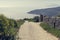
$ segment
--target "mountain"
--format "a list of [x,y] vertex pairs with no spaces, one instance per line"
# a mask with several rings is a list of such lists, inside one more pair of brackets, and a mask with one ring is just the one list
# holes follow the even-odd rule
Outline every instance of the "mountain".
[[50,16],[55,16],[60,14],[60,7],[52,7],[54,8],[50,8],[40,9],[33,10],[27,13],[32,14],[40,15],[40,14],[49,16],[52,17]]

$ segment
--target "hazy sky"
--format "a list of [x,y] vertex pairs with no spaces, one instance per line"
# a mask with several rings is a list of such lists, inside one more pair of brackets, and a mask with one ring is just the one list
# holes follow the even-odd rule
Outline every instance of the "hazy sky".
[[60,6],[60,0],[0,0],[0,11],[1,15],[2,13],[7,16],[7,17],[16,19],[21,18],[29,17],[33,17],[34,15],[27,14],[27,12],[35,9],[39,9],[43,8],[52,7]]

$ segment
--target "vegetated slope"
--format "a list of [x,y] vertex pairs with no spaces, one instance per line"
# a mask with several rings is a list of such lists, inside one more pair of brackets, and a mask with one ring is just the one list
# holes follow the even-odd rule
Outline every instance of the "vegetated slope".
[[16,40],[14,38],[17,32],[19,27],[20,27],[19,24],[20,25],[25,21],[21,22],[23,21],[19,21],[20,23],[21,24],[17,23],[19,22],[13,19],[10,19],[4,16],[5,15],[0,15],[0,40]]

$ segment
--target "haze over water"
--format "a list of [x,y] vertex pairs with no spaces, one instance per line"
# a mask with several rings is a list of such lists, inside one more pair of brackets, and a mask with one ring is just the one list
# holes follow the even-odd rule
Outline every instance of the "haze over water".
[[28,12],[35,9],[39,9],[51,7],[55,7],[60,6],[60,0],[0,0],[0,14],[4,14],[6,16],[10,18],[19,19],[27,18],[31,18],[35,16],[37,15],[28,14],[27,12]]

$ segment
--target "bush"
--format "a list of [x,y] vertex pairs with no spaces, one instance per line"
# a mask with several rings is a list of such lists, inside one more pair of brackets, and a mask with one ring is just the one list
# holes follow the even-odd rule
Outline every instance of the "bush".
[[35,21],[32,19],[34,18],[24,18],[23,20],[31,22]]
[[25,22],[24,20],[20,19],[21,20],[17,20],[18,28]]
[[58,29],[56,29],[45,23],[42,23],[40,24],[42,28],[46,30],[48,32],[54,35],[59,38],[60,38],[60,30]]
[[14,40],[10,38],[14,38],[14,37],[17,33],[19,28],[21,25],[22,24],[25,22],[23,20],[17,21],[13,19],[10,19],[4,16],[5,15],[0,15],[0,39],[3,40],[11,40],[9,39]]
[[39,16],[36,16],[33,18],[34,22],[39,22]]

